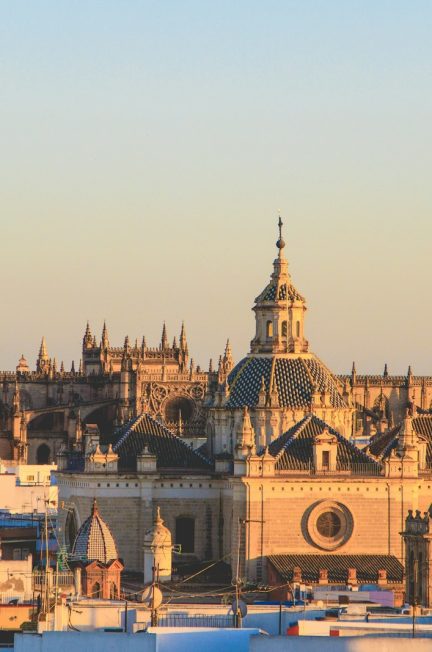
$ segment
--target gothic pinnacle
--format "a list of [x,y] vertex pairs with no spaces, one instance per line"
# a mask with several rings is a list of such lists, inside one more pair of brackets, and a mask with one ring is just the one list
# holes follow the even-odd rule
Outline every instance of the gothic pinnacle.
[[47,345],[46,344],[45,336],[43,336],[41,342],[39,353],[39,359],[47,359],[48,357]]
[[87,348],[92,348],[93,344],[93,336],[90,328],[89,321],[87,321],[85,333],[83,339],[83,347],[89,349]]
[[168,348],[168,340],[167,338],[166,325],[164,321],[163,326],[161,340],[161,349],[163,350],[167,348]]
[[101,339],[101,348],[105,349],[109,347],[109,338],[106,323],[105,319],[104,321]]
[[179,344],[180,342],[180,348],[184,351],[188,350],[187,349],[187,341],[185,327],[184,322],[182,322],[181,332],[180,335],[180,339]]

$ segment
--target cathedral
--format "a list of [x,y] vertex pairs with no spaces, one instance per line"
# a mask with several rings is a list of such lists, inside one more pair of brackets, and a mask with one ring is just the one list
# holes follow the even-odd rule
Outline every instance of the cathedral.
[[61,538],[70,548],[96,497],[127,569],[143,570],[143,540],[159,506],[172,536],[177,562],[221,560],[231,566],[232,574],[260,584],[274,576],[320,583],[374,581],[394,585],[401,584],[405,551],[401,536],[408,510],[428,510],[432,493],[432,377],[416,377],[409,368],[406,376],[391,376],[386,366],[382,375],[359,375],[354,364],[350,374],[336,376],[312,350],[307,339],[306,300],[291,281],[280,219],[272,277],[254,301],[255,331],[246,357],[234,364],[229,342],[215,369],[202,370],[191,360],[184,325],[178,339],[169,344],[164,325],[159,347],[149,348],[145,340],[113,348],[105,324],[98,344],[88,324],[83,338],[82,363],[68,372],[49,355],[43,339],[34,372],[22,355],[15,372],[1,372],[0,431],[0,456],[24,462],[57,461],[60,498],[67,507],[59,516]]

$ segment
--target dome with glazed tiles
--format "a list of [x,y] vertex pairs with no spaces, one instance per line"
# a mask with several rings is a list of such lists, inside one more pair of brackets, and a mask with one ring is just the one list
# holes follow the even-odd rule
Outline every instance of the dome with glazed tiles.
[[72,555],[86,561],[92,561],[96,560],[105,564],[119,557],[116,544],[112,534],[107,524],[100,515],[96,501],[94,499],[91,515],[84,521],[77,534],[72,551]]
[[310,407],[315,394],[326,394],[328,405],[335,408],[348,408],[347,404],[342,395],[342,388],[338,381],[320,360],[314,355],[294,357],[289,357],[250,355],[240,361],[234,368],[228,378],[229,390],[229,399],[226,407],[237,408],[245,406],[254,407],[258,405],[260,392],[264,387],[267,393],[271,390],[276,390],[278,398],[279,408],[304,409]]

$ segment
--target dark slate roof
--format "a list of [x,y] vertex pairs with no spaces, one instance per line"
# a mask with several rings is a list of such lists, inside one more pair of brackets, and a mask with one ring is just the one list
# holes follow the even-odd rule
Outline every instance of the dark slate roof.
[[[374,456],[381,459],[386,459],[389,455],[392,449],[396,447],[402,424],[402,422],[395,427],[384,433],[373,437],[368,447],[369,452]],[[426,441],[426,466],[432,469],[432,414],[422,414],[413,418],[412,422],[413,428],[419,437]]]
[[395,427],[383,433],[379,433],[372,437],[369,445],[367,448],[368,452],[375,457],[385,459],[397,442],[397,437],[401,427],[401,423]]
[[113,447],[114,451],[119,455],[119,466],[123,468],[136,468],[136,457],[146,446],[150,453],[157,457],[157,468],[172,468],[212,470],[212,464],[209,459],[199,451],[195,451],[180,438],[175,435],[163,425],[149,415],[145,413],[130,421],[117,432],[117,440]]
[[268,448],[271,455],[276,458],[275,470],[309,470],[313,465],[313,446],[315,437],[326,429],[338,439],[337,456],[337,470],[350,470],[355,464],[359,471],[379,473],[381,465],[368,455],[359,449],[322,420],[313,415],[308,415],[270,444]]
[[285,582],[291,582],[293,578],[293,570],[296,566],[302,570],[302,580],[311,582],[318,583],[320,569],[328,569],[328,581],[335,583],[346,583],[349,568],[355,568],[357,572],[357,579],[361,582],[368,583],[377,582],[379,570],[387,570],[387,582],[399,583],[403,582],[403,566],[397,558],[391,555],[372,555],[364,554],[352,555],[332,554],[306,554],[272,555],[267,558]]
[[274,374],[280,407],[299,408],[310,408],[314,391],[322,392],[328,391],[332,407],[339,408],[347,407],[346,403],[341,395],[337,380],[318,358],[278,358],[254,356],[248,356],[239,362],[229,375],[228,379],[230,394],[227,406],[232,408],[245,406],[254,407],[258,402],[259,392],[264,378],[266,389],[269,390],[273,361],[275,365]]

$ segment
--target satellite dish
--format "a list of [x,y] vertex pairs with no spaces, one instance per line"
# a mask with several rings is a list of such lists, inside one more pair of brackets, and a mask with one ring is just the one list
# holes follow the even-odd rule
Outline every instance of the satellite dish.
[[240,599],[237,602],[237,599],[234,599],[231,606],[231,610],[233,614],[237,614],[238,611],[240,611],[241,617],[245,618],[247,614],[247,605],[244,601]]
[[163,596],[161,590],[156,586],[149,585],[144,589],[140,595],[140,602],[144,603],[148,608],[152,608],[156,609],[160,607],[163,600]]

